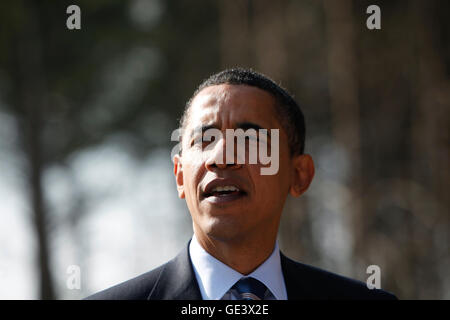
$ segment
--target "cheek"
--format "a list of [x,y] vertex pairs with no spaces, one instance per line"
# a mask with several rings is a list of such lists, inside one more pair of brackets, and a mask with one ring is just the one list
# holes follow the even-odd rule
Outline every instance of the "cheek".
[[201,163],[190,161],[192,162],[187,162],[183,163],[184,169],[184,177],[183,175],[184,183],[184,189],[186,196],[186,198],[191,199],[197,199],[197,194],[198,186],[201,181],[202,173],[202,167],[203,167]]
[[284,201],[289,191],[290,183],[290,179],[289,174],[286,170],[282,170],[281,166],[282,164],[280,162],[280,169],[278,173],[274,175],[260,175],[260,165],[252,171],[252,180],[253,180],[256,192],[256,196],[261,206],[272,206],[280,201]]

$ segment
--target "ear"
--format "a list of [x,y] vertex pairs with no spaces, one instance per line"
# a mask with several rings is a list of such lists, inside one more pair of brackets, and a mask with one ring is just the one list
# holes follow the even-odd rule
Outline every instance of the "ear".
[[310,184],[313,179],[315,172],[314,164],[311,156],[306,154],[296,156],[292,159],[293,167],[293,172],[291,186],[289,191],[292,196],[297,197],[304,193],[308,188]]
[[174,173],[176,181],[178,193],[179,198],[185,198],[184,185],[183,173],[181,157],[179,155],[175,155],[173,159],[174,167]]

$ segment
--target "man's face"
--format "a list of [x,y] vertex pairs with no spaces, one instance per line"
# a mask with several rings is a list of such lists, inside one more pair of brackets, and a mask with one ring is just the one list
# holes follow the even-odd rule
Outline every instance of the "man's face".
[[[208,87],[199,92],[192,102],[187,125],[183,134],[182,157],[175,156],[175,172],[179,196],[185,198],[192,217],[195,231],[219,240],[238,241],[243,237],[258,234],[275,235],[277,231],[284,203],[294,181],[295,171],[289,150],[286,133],[277,120],[274,97],[265,91],[252,86],[223,84]],[[266,129],[279,129],[279,141],[268,140],[267,151],[271,151],[271,143],[279,143],[279,171],[273,175],[261,175],[262,163],[226,164],[225,157],[226,141],[225,129],[246,129],[250,126]],[[203,127],[216,128],[222,132],[224,137],[207,148],[205,143],[196,143],[196,128]],[[222,190],[226,186],[233,187],[228,190]]]

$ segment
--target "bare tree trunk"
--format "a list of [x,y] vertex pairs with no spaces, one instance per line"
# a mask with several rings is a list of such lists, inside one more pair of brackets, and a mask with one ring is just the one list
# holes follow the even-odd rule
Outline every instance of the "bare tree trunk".
[[286,5],[285,1],[257,0],[252,2],[253,8],[252,34],[254,38],[251,43],[254,50],[255,66],[262,72],[267,73],[271,77],[280,81],[287,79],[288,70],[287,66],[288,56],[288,50],[286,42],[285,27],[284,23],[286,19],[285,11]]
[[50,269],[50,258],[48,236],[47,228],[48,224],[47,214],[44,202],[42,182],[43,164],[42,156],[41,131],[42,120],[36,107],[32,101],[26,102],[27,115],[24,120],[24,137],[26,141],[28,162],[29,166],[29,186],[31,193],[31,200],[32,206],[34,227],[37,238],[37,242],[40,283],[40,295],[41,299],[55,299],[53,284]]
[[328,38],[328,57],[330,100],[332,128],[332,134],[337,145],[345,151],[352,168],[348,181],[343,181],[352,193],[351,206],[346,209],[349,219],[351,234],[353,235],[354,255],[358,256],[358,244],[361,243],[363,227],[361,216],[361,171],[360,138],[360,117],[358,95],[358,86],[355,61],[357,61],[355,51],[355,27],[352,14],[352,0],[330,1],[324,0],[323,3],[326,20],[326,30]]
[[21,122],[21,139],[23,144],[28,165],[28,183],[32,210],[33,226],[36,233],[38,254],[37,255],[40,285],[40,299],[54,299],[55,295],[53,281],[50,269],[50,255],[47,229],[48,223],[48,218],[43,194],[42,177],[44,166],[42,136],[42,128],[44,116],[46,91],[42,51],[42,44],[40,40],[38,14],[36,8],[30,5],[27,9],[27,18],[28,25],[24,26],[16,44],[17,55],[16,59],[17,81],[17,88],[16,93],[18,107],[23,115]]
[[[441,9],[433,2],[414,1],[412,5],[416,39],[417,60],[415,64],[417,66],[416,85],[415,89],[417,105],[412,114],[411,136],[412,140],[411,147],[412,159],[411,173],[413,180],[419,183],[422,189],[429,192],[428,196],[424,194],[418,195],[411,186],[411,205],[414,216],[421,223],[414,223],[412,239],[416,239],[414,247],[415,268],[428,270],[427,274],[420,277],[416,276],[414,280],[417,288],[417,298],[440,298],[444,297],[449,284],[446,280],[450,261],[448,257],[449,247],[449,228],[448,217],[449,199],[448,194],[450,178],[449,171],[449,129],[450,82],[445,73],[444,57],[440,56],[436,46],[439,41],[438,35],[433,27],[438,25],[434,23],[432,14]],[[427,292],[427,283],[435,283],[436,287]],[[424,206],[427,202],[429,207]],[[421,195],[421,199],[416,198]]]
[[219,3],[221,45],[220,49],[221,57],[221,64],[222,68],[228,68],[238,66],[247,67],[250,62],[250,51],[249,14],[249,0],[238,0],[234,1],[222,0]]

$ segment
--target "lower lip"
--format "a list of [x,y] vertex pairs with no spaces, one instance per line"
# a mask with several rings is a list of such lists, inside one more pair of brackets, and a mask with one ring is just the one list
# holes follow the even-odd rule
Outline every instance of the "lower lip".
[[224,203],[228,203],[236,201],[242,199],[246,196],[246,194],[236,192],[238,193],[233,193],[215,196],[210,196],[204,199],[207,201],[211,203],[220,204]]

